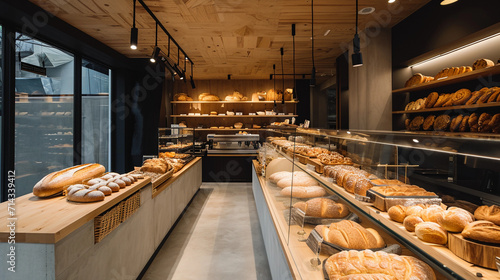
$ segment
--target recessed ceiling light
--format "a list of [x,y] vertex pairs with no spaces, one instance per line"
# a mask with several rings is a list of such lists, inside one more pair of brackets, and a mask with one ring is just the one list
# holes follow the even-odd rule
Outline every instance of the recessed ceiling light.
[[459,0],[444,0],[439,4],[442,5],[448,5],[456,2]]
[[325,31],[324,36],[326,36],[332,31],[329,29]]
[[388,0],[388,3],[393,3],[397,0]]
[[373,13],[375,10],[375,8],[373,7],[366,7],[358,11],[358,14],[365,15]]

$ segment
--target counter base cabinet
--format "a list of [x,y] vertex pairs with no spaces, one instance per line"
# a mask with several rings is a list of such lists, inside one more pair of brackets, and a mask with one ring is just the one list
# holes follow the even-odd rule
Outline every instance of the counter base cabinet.
[[[200,160],[186,170],[162,192],[153,199],[151,184],[141,189],[141,206],[137,211],[108,235],[100,243],[94,244],[94,219],[88,222],[55,244],[16,243],[16,272],[12,273],[7,270],[9,264],[4,260],[0,265],[0,279],[4,280],[17,279],[43,280],[56,279],[136,279],[175,222],[201,185],[202,162]],[[0,243],[0,252],[7,252],[11,245],[7,243]]]
[[285,257],[283,248],[281,244],[267,203],[255,169],[252,166],[252,187],[261,229],[262,233],[269,265],[273,279],[281,279],[285,280],[289,279],[293,279],[286,257]]

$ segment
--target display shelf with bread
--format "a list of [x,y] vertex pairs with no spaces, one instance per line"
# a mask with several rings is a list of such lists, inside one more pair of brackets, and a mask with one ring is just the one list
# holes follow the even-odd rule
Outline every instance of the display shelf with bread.
[[[464,67],[453,67],[444,69],[436,75],[437,78],[432,81],[404,88],[393,90],[392,95],[392,120],[393,130],[428,131],[442,131],[468,133],[491,133],[498,134],[500,130],[500,124],[493,123],[486,126],[481,130],[466,124],[464,118],[474,113],[479,114],[486,113],[493,115],[500,113],[500,88],[496,86],[500,80],[500,66],[487,59],[479,59],[471,66],[467,66],[472,70],[461,73]],[[433,119],[440,115],[449,116],[450,120],[436,126],[432,125]],[[420,119],[425,118],[425,125]],[[449,75],[451,73],[459,73]]]
[[[292,206],[296,206],[307,215],[312,215],[307,204],[322,196],[334,197],[335,203],[341,203],[360,217],[363,227],[374,227],[387,243],[387,237],[403,247],[403,254],[419,258],[432,267],[438,279],[500,279],[500,273],[496,270],[494,256],[499,246],[484,239],[479,232],[494,232],[499,227],[494,224],[500,208],[480,206],[475,219],[492,220],[474,227],[474,217],[469,211],[476,211],[470,205],[481,204],[480,199],[487,205],[500,202],[500,195],[487,193],[467,186],[470,182],[463,179],[470,172],[467,180],[471,180],[471,175],[485,169],[498,175],[500,155],[493,151],[499,140],[493,137],[489,143],[476,140],[491,148],[489,153],[481,149],[469,150],[475,141],[468,138],[451,138],[438,142],[449,144],[455,149],[432,148],[414,134],[391,132],[351,131],[336,131],[335,135],[321,129],[319,133],[310,134],[279,131],[276,137],[268,137],[265,146],[274,151],[281,162],[281,169],[271,162],[265,172],[265,178],[260,179],[260,185],[265,185],[269,192],[268,203],[278,204],[280,210],[273,222],[282,239],[291,271],[297,270],[298,279],[317,279],[303,271],[306,262],[314,257],[313,248],[331,222],[325,222],[316,232],[316,238],[308,240],[309,252],[303,251],[301,245],[293,242],[299,239],[300,224],[289,224],[283,212]],[[308,151],[322,151],[322,149],[333,150],[351,158],[356,166],[341,165],[327,167],[321,174],[306,163],[301,163],[296,154],[305,157]],[[382,196],[394,198],[395,204],[378,208],[367,194],[375,191]],[[404,163],[398,164],[409,154],[417,154],[425,155],[428,159],[405,169]],[[394,166],[403,166],[389,171],[380,160],[397,160]],[[306,239],[312,231],[312,226],[304,218]],[[465,236],[467,225],[471,225],[474,235]],[[336,252],[334,247],[324,248],[328,241],[320,247],[331,253]],[[313,210],[322,215],[323,206],[314,206]],[[444,173],[426,171],[440,168],[445,165]],[[495,253],[476,256],[475,250]],[[290,214],[294,221],[298,215],[294,209]],[[293,181],[297,183],[290,190],[287,186]],[[284,225],[279,221],[280,215],[285,217]],[[319,260],[324,261],[326,256],[322,253]],[[454,181],[443,185],[442,180]],[[286,180],[286,176],[292,176],[293,180]],[[457,200],[449,198],[451,193]],[[429,136],[428,141],[436,137]],[[421,143],[412,140],[417,138]],[[284,195],[289,198],[279,198]]]

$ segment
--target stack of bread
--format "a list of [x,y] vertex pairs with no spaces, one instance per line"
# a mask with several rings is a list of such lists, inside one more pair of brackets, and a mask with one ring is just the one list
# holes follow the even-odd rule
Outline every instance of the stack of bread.
[[323,187],[320,187],[317,181],[309,176],[307,173],[300,171],[294,172],[283,171],[272,174],[269,178],[270,182],[275,184],[282,189],[280,193],[284,196],[291,196],[297,198],[305,198],[320,197],[326,195],[326,192]]
[[337,152],[329,151],[331,152],[324,153],[317,155],[317,157],[320,161],[322,164],[329,165],[334,165],[341,164],[346,165],[353,164],[352,159],[348,157],[346,157]]
[[406,81],[405,86],[405,87],[409,87],[418,85],[420,84],[429,82],[434,80],[434,78],[429,76],[425,76],[420,73],[415,73],[411,78]]
[[105,171],[105,167],[99,164],[82,164],[51,173],[42,178],[33,188],[33,195],[40,197],[47,197],[61,194],[71,185],[84,183],[83,182],[103,175]]
[[470,223],[464,228],[462,232],[462,236],[469,239],[477,241],[498,244],[500,244],[500,207],[495,205],[489,206],[485,205],[478,207],[474,213],[474,216],[477,221]]
[[192,98],[188,95],[185,93],[178,93],[174,95],[174,101],[193,101],[193,98]]
[[199,95],[198,100],[201,101],[220,101],[219,97],[215,95],[208,93],[203,93]]
[[330,280],[396,280],[435,280],[436,277],[432,268],[422,261],[414,257],[408,256],[401,256],[380,251],[374,252],[370,250],[359,251],[355,250],[347,250],[330,256],[325,263],[325,269]]
[[240,93],[241,92],[235,91],[230,95],[228,95],[225,97],[225,101],[244,101],[248,99]]
[[356,194],[362,196],[366,196],[366,191],[374,186],[370,179],[376,178],[376,176],[358,168],[352,166],[346,165],[337,165],[335,166],[328,166],[324,168],[324,176],[332,178],[335,183],[340,186],[345,188],[348,192]]
[[466,226],[474,221],[474,216],[469,212],[463,209],[456,207],[451,207],[446,210],[437,205],[421,205],[405,206],[397,205],[389,208],[388,213],[389,217],[393,220],[403,224],[407,231],[411,232],[415,232],[418,238],[426,242],[441,244],[447,244],[447,231],[454,232],[462,232]]
[[469,72],[473,71],[473,68],[469,66],[462,66],[460,67],[454,67],[446,68],[440,71],[434,78],[434,80],[438,80],[439,79],[453,76]]
[[359,250],[370,249],[375,249],[385,247],[385,242],[377,231],[371,228],[366,228],[355,222],[348,220],[344,220],[339,222],[330,224],[330,226],[320,225],[316,226],[315,229],[322,237],[324,241],[328,242],[347,249],[355,249]]
[[338,203],[330,199],[326,198],[314,198],[305,202],[301,201],[294,204],[293,207],[302,210],[306,216],[329,219],[341,219],[346,217],[350,212],[348,208],[344,204]]

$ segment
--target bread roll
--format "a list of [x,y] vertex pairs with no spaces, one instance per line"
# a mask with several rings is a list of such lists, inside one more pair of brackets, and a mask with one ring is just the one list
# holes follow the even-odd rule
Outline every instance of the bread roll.
[[415,215],[419,216],[419,218],[421,214],[424,209],[425,206],[423,205],[414,205],[406,207],[406,216]]
[[64,169],[60,171],[54,172],[47,175],[43,178],[34,186],[33,191],[33,195],[40,197],[45,197],[53,195],[63,191],[70,185],[82,183],[84,181],[101,176],[105,171],[105,167],[99,164],[84,164]]
[[286,196],[291,196],[295,198],[309,198],[325,196],[326,192],[323,187],[317,186],[294,186],[293,188],[291,187],[287,187],[282,189],[280,193],[281,195]]
[[500,244],[500,226],[497,225],[489,221],[477,221],[470,223],[466,226],[462,232],[462,237],[472,239],[478,241],[491,243]]
[[388,214],[391,219],[397,222],[402,223],[406,216],[406,211],[405,213],[406,207],[401,205],[400,205],[396,205],[391,207],[388,209]]
[[416,225],[417,225],[420,223],[424,222],[422,218],[416,215],[410,215],[404,218],[403,224],[406,230],[410,232],[414,232],[415,230]]
[[91,190],[96,190],[100,191],[106,196],[107,196],[111,195],[113,191],[112,190],[111,188],[107,186],[102,183],[101,184],[97,184],[89,187],[88,189]]
[[438,224],[434,222],[424,222],[418,223],[415,227],[415,232],[418,238],[423,241],[431,243],[439,244],[443,244],[443,245],[447,243],[447,232]]
[[332,219],[338,219],[346,217],[350,212],[348,208],[344,204],[338,203],[330,199],[324,198],[314,198],[305,202],[301,201],[294,204],[293,207],[300,209],[305,212],[307,216]]
[[500,207],[495,205],[489,206],[484,205],[477,208],[474,213],[474,217],[478,220],[486,220],[495,223],[496,225],[500,225]]
[[92,190],[84,188],[71,188],[67,195],[67,199],[68,201],[79,202],[93,202],[100,201],[104,200],[105,196],[103,192],[96,190]]
[[359,251],[353,250],[348,250],[330,256],[325,263],[325,269],[330,280],[356,280],[365,279],[373,280],[377,279],[406,280],[435,280],[436,277],[432,269],[424,262],[410,256],[401,256],[380,251],[374,252],[370,250]]
[[308,176],[294,175],[293,178],[284,178],[280,180],[277,182],[277,186],[281,188],[284,188],[292,186],[319,186],[318,182],[314,179]]
[[333,223],[327,228],[322,228],[321,232],[317,232],[322,234],[324,240],[333,244],[349,249],[372,249],[384,247],[385,243],[382,238],[378,233],[378,232],[372,229],[369,230],[355,222],[348,220],[344,220],[337,223]]
[[437,223],[441,216],[445,214],[444,213],[445,210],[439,206],[435,205],[432,205],[427,208],[423,210],[420,216],[426,222],[432,222]]
[[451,207],[443,213],[444,215],[439,216],[437,220],[438,224],[439,224],[446,230],[452,232],[462,232],[466,225],[474,221],[473,215],[469,212],[463,209],[455,207]]

